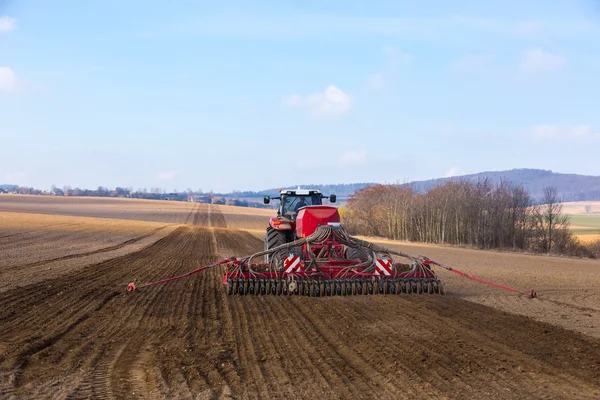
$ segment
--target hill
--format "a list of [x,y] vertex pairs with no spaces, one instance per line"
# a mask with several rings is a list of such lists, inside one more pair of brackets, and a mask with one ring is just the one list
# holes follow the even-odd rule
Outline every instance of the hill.
[[497,182],[503,179],[513,183],[523,185],[534,198],[541,196],[544,188],[550,186],[555,186],[563,201],[577,201],[600,200],[600,176],[589,176],[585,175],[557,173],[549,170],[529,169],[514,169],[506,171],[487,171],[479,173],[448,178],[441,178],[429,180],[411,182],[410,184],[418,191],[424,191],[431,187],[442,183],[449,180],[462,180],[477,181],[483,179],[488,179],[494,182]]
[[[513,169],[504,171],[487,171],[479,173],[446,178],[441,178],[419,181],[414,181],[407,184],[413,186],[418,192],[423,192],[432,187],[449,180],[464,180],[475,181],[486,179],[496,182],[503,179],[524,186],[534,198],[540,197],[545,187],[554,185],[563,201],[581,201],[600,200],[600,176],[592,176],[573,174],[557,173],[549,170],[531,169]],[[347,198],[363,187],[377,184],[372,182],[365,183],[339,184],[313,184],[299,185],[304,188],[320,188],[324,194],[335,193],[341,199]],[[278,195],[280,187],[253,192],[235,192],[227,194],[227,196],[238,197],[261,197],[265,195]],[[288,186],[283,189],[292,189],[298,186]]]

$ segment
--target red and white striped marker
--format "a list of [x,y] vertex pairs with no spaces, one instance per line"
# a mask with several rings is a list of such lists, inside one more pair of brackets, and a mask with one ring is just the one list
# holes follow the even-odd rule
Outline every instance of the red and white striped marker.
[[286,273],[290,273],[294,271],[294,269],[300,270],[300,260],[299,256],[289,256],[284,259],[284,272]]
[[392,274],[392,260],[376,259],[375,264],[376,268],[375,273],[376,275],[380,275],[391,276]]

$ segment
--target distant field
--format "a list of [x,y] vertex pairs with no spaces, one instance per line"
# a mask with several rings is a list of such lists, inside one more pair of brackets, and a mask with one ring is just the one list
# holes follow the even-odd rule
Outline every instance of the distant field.
[[570,215],[571,225],[571,232],[581,240],[587,242],[589,241],[600,240],[600,201],[585,201],[581,202],[571,202],[563,203],[563,213]]
[[199,207],[198,203],[133,199],[86,197],[81,197],[10,195],[0,195],[0,212],[17,212],[74,216],[131,220],[180,224],[191,223]]
[[571,215],[582,214],[588,214],[586,211],[586,206],[590,206],[590,214],[600,215],[600,201],[583,201],[581,202],[569,202],[563,203],[563,212],[567,214],[573,214]]

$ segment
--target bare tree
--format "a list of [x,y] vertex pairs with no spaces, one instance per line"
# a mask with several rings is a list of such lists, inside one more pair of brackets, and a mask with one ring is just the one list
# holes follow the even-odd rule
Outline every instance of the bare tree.
[[402,240],[463,245],[485,248],[511,248],[541,252],[550,252],[576,254],[578,244],[570,233],[568,216],[562,214],[562,205],[555,188],[546,188],[543,205],[532,206],[530,196],[522,186],[505,181],[494,183],[486,178],[477,182],[463,181],[450,181],[431,188],[425,193],[418,193],[408,186],[388,185],[369,186],[359,190],[352,196],[344,213],[345,224],[351,232]]
[[542,200],[543,204],[541,205],[539,215],[542,219],[542,228],[544,231],[543,236],[544,240],[543,245],[545,252],[550,253],[553,249],[553,247],[558,240],[563,237],[569,226],[569,217],[562,213],[563,206],[558,196],[556,187],[547,187],[544,188]]

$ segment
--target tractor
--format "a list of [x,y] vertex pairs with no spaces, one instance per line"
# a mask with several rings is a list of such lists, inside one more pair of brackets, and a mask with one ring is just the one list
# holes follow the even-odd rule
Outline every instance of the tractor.
[[[280,196],[271,198],[269,195],[264,196],[264,204],[270,204],[271,200],[281,200],[275,216],[270,218],[265,237],[264,244],[264,250],[268,251],[284,244],[292,242],[298,239],[297,223],[299,212],[306,207],[311,207],[311,213],[315,213],[328,214],[330,218],[329,222],[340,222],[339,215],[336,208],[332,207],[323,206],[323,199],[328,198],[318,190],[307,190],[299,188],[295,190],[280,190]],[[292,253],[301,256],[301,247],[292,248]],[[336,195],[333,194],[328,197],[330,203],[336,203]],[[267,253],[264,256],[265,263],[269,263],[271,254]]]
[[[275,295],[292,294],[316,297],[338,295],[421,293],[443,293],[443,287],[429,265],[429,260],[384,248],[348,235],[341,224],[337,207],[323,204],[323,199],[328,199],[330,203],[336,203],[336,195],[324,196],[319,189],[298,189],[292,190],[281,190],[279,197],[264,196],[264,204],[270,204],[271,200],[280,200],[276,216],[270,218],[264,241],[264,251],[231,263],[223,279],[228,294],[252,295],[269,294]],[[394,262],[393,255],[410,259],[408,264]],[[261,258],[263,262],[252,262]]]

